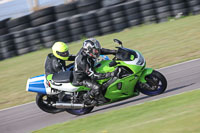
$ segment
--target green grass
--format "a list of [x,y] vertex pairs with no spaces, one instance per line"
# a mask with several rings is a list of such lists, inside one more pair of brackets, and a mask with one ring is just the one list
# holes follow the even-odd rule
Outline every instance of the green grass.
[[95,115],[94,115],[64,123],[51,126],[34,132],[35,133],[95,133],[199,133],[200,131],[200,123],[199,125],[200,119],[200,90],[197,90],[189,92],[183,94],[166,98],[156,101],[147,102],[143,104],[124,108]]
[[[192,16],[173,21],[170,21],[165,23],[146,25],[126,29],[120,33],[116,33],[100,37],[96,37],[101,43],[103,47],[112,49],[117,45],[113,43],[113,39],[117,38],[123,41],[125,47],[138,50],[143,54],[146,59],[148,67],[158,68],[170,65],[192,59],[199,58],[200,56],[199,52],[200,44],[200,32],[199,28],[200,22],[200,15],[196,16]],[[35,100],[35,93],[25,92],[26,81],[30,77],[36,76],[44,73],[44,63],[46,56],[52,49],[45,49],[35,52],[31,53],[21,56],[5,60],[0,62],[0,95],[1,93],[0,102],[0,109],[29,102]],[[70,49],[70,53],[76,54],[81,47],[83,40],[82,41],[71,43],[69,47]]]

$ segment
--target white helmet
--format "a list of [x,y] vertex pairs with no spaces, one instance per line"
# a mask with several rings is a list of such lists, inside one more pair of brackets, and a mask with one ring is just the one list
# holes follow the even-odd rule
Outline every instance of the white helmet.
[[100,56],[101,46],[99,42],[94,38],[92,38],[85,40],[83,43],[83,51],[89,56],[96,59],[97,58]]

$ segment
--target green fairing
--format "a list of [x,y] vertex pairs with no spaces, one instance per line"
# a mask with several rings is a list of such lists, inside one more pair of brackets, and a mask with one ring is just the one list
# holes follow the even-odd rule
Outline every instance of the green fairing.
[[132,71],[133,71],[134,74],[139,75],[137,74],[141,75],[139,74],[141,71],[145,66],[143,67],[144,66],[132,65],[126,64],[125,62],[121,61],[117,61],[117,63],[120,63],[116,66],[122,66],[127,67]]
[[77,91],[77,92],[84,91],[88,91],[92,88],[83,87],[85,86],[80,86]]
[[[106,60],[102,61],[96,66],[95,71],[98,73],[105,73],[114,71],[116,67],[123,67],[133,72],[133,74],[131,74],[128,76],[118,79],[109,85],[107,89],[105,88],[102,89],[106,89],[105,96],[108,100],[109,98],[111,103],[112,102],[117,101],[121,99],[125,99],[131,97],[139,95],[139,91],[135,87],[138,81],[138,80],[143,83],[145,83],[146,82],[145,77],[153,72],[153,69],[151,68],[145,68],[146,64],[143,66],[131,64],[133,62],[131,61],[124,61],[116,60],[116,61],[118,64],[117,65],[113,67],[109,67],[109,63],[113,60]],[[80,91],[86,91],[91,89],[89,88],[87,88],[82,86],[77,90]],[[102,84],[108,81],[110,78],[108,79],[104,79],[96,81],[100,84]],[[134,59],[132,56],[131,58],[134,60]]]
[[[111,72],[115,70],[115,67],[109,67],[109,62],[110,64],[111,60],[103,60],[105,61],[101,61],[97,66],[95,69],[96,72],[99,73],[106,73]],[[110,79],[109,77],[109,79],[104,79],[96,81],[100,84],[102,84]]]
[[109,67],[109,62],[110,64],[111,60],[104,60],[100,62],[95,69],[96,72],[99,73],[104,73],[111,72],[115,70],[115,67]]
[[[130,76],[126,77],[122,79],[119,79],[112,84],[108,87],[105,95],[106,98],[111,99],[111,102],[117,101],[118,100],[123,99],[134,96],[139,95],[139,92],[137,91],[133,91],[135,84],[136,86],[137,80],[133,80],[138,78],[133,75]],[[122,84],[121,88],[118,88],[118,85]]]
[[[142,73],[142,71],[141,70],[145,67],[141,66],[133,65],[129,65],[122,61],[117,61],[119,64],[114,67],[109,67],[109,62],[110,64],[111,60],[107,60],[100,62],[100,63],[99,67],[95,69],[97,71],[95,72],[104,73],[111,72],[115,70],[115,67],[125,67],[130,69],[134,74],[131,75],[117,80],[108,87],[106,93],[105,92],[105,97],[111,100],[111,102],[113,102],[117,100],[126,98],[131,97],[137,95],[139,95],[139,93],[138,91],[134,91],[134,88],[138,80],[138,77],[140,77]],[[109,80],[110,79],[106,79],[102,80],[97,81],[101,84]],[[118,84],[122,84],[122,85],[121,89],[118,89]]]
[[[95,69],[96,72],[99,73],[105,73],[114,71],[116,69],[113,67],[109,67],[109,62],[110,64],[111,60],[104,60],[100,62]],[[87,91],[91,89],[83,86],[79,86],[81,87],[77,90],[78,92],[83,91]],[[100,84],[102,84],[110,79],[104,79],[96,81]],[[99,66],[101,67],[98,67]]]

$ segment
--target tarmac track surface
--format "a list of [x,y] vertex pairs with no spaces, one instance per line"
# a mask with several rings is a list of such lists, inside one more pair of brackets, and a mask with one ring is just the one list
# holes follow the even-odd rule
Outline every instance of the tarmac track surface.
[[143,95],[142,94],[136,97],[132,98],[119,102],[99,107],[94,108],[93,112],[89,114],[82,116],[76,116],[69,114],[66,112],[64,112],[56,114],[49,114],[44,112],[40,110],[34,102],[23,105],[18,106],[11,108],[0,110],[0,132],[3,133],[28,133],[32,131],[40,129],[54,124],[68,121],[85,117],[89,115],[93,115],[97,113],[100,113],[121,108],[128,106],[132,106],[138,104],[144,103],[145,102],[154,100],[169,96],[179,94],[188,91],[200,88],[200,59],[195,59],[197,60],[194,60],[182,63],[168,67],[157,70],[164,74],[168,81],[168,87],[165,93],[162,94],[157,96],[151,97]]

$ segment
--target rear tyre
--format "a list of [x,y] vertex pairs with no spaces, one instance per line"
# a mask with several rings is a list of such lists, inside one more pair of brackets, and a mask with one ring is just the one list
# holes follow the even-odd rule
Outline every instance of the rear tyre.
[[145,83],[139,83],[138,86],[140,92],[146,95],[153,96],[161,94],[166,90],[167,86],[167,81],[165,77],[159,72],[154,70],[151,74],[145,77],[145,78],[147,82]]
[[82,109],[66,109],[67,112],[74,115],[82,115],[90,113],[93,109],[95,107],[87,107],[86,109],[86,107]]
[[[66,113],[67,112],[73,115],[82,115],[87,114],[91,112],[93,110],[94,106],[90,106],[92,107],[85,107],[81,109],[66,109]],[[86,92],[80,92],[79,95],[79,101],[76,102],[78,103],[82,103],[83,99],[83,94]],[[70,102],[70,100],[64,99],[63,100],[63,101],[68,102]]]
[[54,113],[52,114],[58,113],[64,111],[64,109],[58,109],[52,106],[53,103],[57,103],[55,102],[59,99],[58,98],[54,96],[50,96],[43,94],[38,93],[36,97],[36,103],[40,109],[48,113]]

